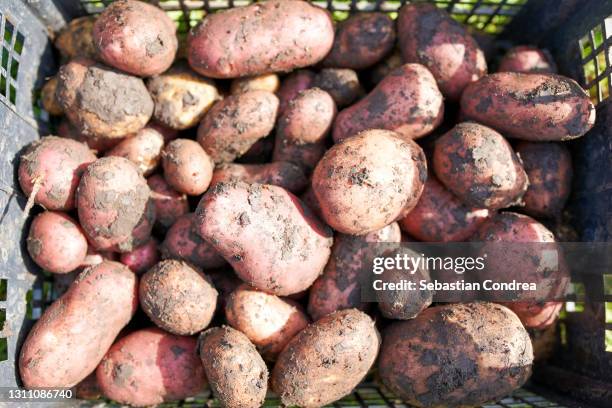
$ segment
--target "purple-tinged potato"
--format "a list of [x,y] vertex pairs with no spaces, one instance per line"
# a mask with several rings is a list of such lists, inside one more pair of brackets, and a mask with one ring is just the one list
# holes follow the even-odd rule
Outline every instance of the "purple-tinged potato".
[[274,126],[278,109],[279,100],[273,93],[262,91],[252,91],[241,94],[232,95],[216,103],[208,112],[200,124],[197,133],[197,140],[215,163],[231,162],[246,153],[253,144],[270,133]]
[[147,183],[151,191],[150,197],[155,207],[156,217],[156,222],[164,228],[169,228],[180,216],[189,212],[189,205],[186,195],[175,190],[166,182],[163,176],[155,174],[147,179]]
[[419,64],[405,64],[392,71],[365,97],[353,105],[340,111],[334,123],[333,138],[336,143],[369,129],[384,129],[396,132],[406,139],[416,139],[426,135],[434,129],[442,122],[444,108],[442,95],[437,86],[434,78],[427,68]]
[[230,87],[230,94],[238,94],[257,90],[270,92],[274,93],[278,91],[280,84],[280,80],[277,74],[269,73],[250,77],[238,78],[233,80]]
[[300,198],[313,214],[319,218],[323,220],[321,209],[316,196],[312,187],[312,184],[310,184],[305,191],[301,194]]
[[67,292],[48,307],[29,333],[21,349],[19,359],[19,374],[25,388],[70,388],[86,378],[96,367],[119,333],[128,323],[137,309],[138,303],[137,293],[138,287],[137,276],[125,266],[117,262],[106,261],[84,270],[71,285]]
[[160,162],[162,150],[164,146],[164,137],[159,131],[152,127],[147,126],[131,136],[127,137],[105,154],[105,156],[116,156],[123,157],[133,162],[137,166],[139,171],[146,177],[155,170]]
[[402,65],[402,60],[400,52],[396,49],[387,57],[373,67],[369,70],[368,77],[369,83],[373,86],[377,85],[380,82],[392,71]]
[[461,99],[461,109],[464,116],[502,132],[505,136],[530,141],[565,141],[583,136],[594,125],[596,113],[595,108],[586,91],[574,80],[559,75],[547,74],[532,74],[508,72],[503,72],[486,76],[466,87]]
[[300,165],[286,161],[275,161],[275,162],[263,164],[248,164],[228,163],[219,165],[215,170],[210,185],[212,186],[217,183],[222,182],[228,183],[235,181],[242,181],[250,184],[255,183],[277,185],[293,193],[297,193],[303,190],[310,183]]
[[96,50],[93,39],[93,29],[97,16],[85,16],[73,19],[60,31],[54,41],[54,45],[59,52],[63,60],[67,61],[77,57],[96,58]]
[[387,14],[380,12],[373,12],[369,13],[358,13],[337,24],[333,46],[329,53],[322,62],[322,66],[336,68],[348,68],[358,70],[367,68],[377,63],[389,53],[395,44],[396,35],[394,22]]
[[573,173],[571,155],[567,147],[560,143],[539,143],[523,141],[516,145],[515,149],[522,162],[529,179],[529,186],[523,198],[525,205],[522,210],[531,216],[553,218],[559,216],[569,196],[571,190]]
[[226,265],[226,261],[214,248],[199,236],[196,229],[194,213],[188,213],[178,217],[167,232],[161,247],[162,257],[165,259],[174,259],[183,260],[203,269],[212,269],[221,267]]
[[145,77],[159,74],[167,70],[174,60],[178,46],[175,24],[167,14],[159,8],[141,1],[133,0],[121,0],[112,3],[106,7],[97,19],[93,28],[93,38],[98,57],[105,63],[118,69],[134,75]]
[[197,232],[220,253],[232,266],[239,277],[251,286],[279,296],[284,296],[300,292],[308,288],[321,273],[328,260],[333,239],[330,229],[313,216],[297,197],[280,187],[271,185],[249,184],[241,182],[218,183],[205,194],[200,202],[196,211]]
[[516,46],[507,51],[499,63],[498,72],[512,72],[535,73],[546,73],[555,74],[557,70],[556,64],[548,51],[531,46]]
[[155,328],[147,328],[132,332],[119,340],[112,346],[96,370],[97,381],[105,397],[123,404],[140,407],[157,405],[166,402],[182,400],[196,395],[203,391],[206,384],[205,374],[197,353],[197,342],[195,338],[174,335]]
[[366,314],[355,309],[347,309],[326,316],[315,322],[296,335],[279,355],[271,377],[271,387],[280,397],[284,406],[321,407],[348,395],[366,375],[376,360],[380,345],[380,336],[372,319]]
[[211,158],[197,142],[189,139],[175,139],[166,146],[161,154],[165,180],[172,188],[179,192],[189,195],[199,195],[205,192],[210,184],[214,168],[214,164]]
[[393,323],[383,331],[383,341],[378,362],[379,375],[384,385],[408,404],[418,407],[477,406],[504,396],[523,385],[530,376],[533,359],[533,352],[529,335],[516,315],[503,305],[484,303],[461,303],[432,307],[425,310],[414,319]]
[[357,73],[353,69],[335,68],[325,68],[316,74],[312,83],[312,87],[317,87],[330,94],[339,109],[349,105],[365,93],[359,81]]
[[24,194],[28,197],[34,193],[33,201],[49,210],[59,210],[66,211],[75,208],[75,195],[80,178],[88,165],[95,161],[96,157],[85,144],[76,141],[54,136],[47,136],[31,143],[20,157],[18,172],[19,184]]
[[243,333],[230,327],[223,326],[209,329],[201,334],[198,341],[200,358],[213,393],[225,408],[257,408],[262,406],[265,400],[268,382],[268,370],[264,361],[255,347]]
[[427,175],[426,159],[422,149],[412,140],[404,139],[397,133],[385,130],[368,130],[334,145],[319,162],[313,174],[312,185],[325,222],[339,232],[354,235],[362,235],[380,229],[393,222],[416,205],[422,192]]
[[78,200],[77,204],[79,221],[91,245],[97,250],[106,251],[128,252],[148,241],[155,219],[155,209],[150,197],[150,190],[144,178],[138,171],[137,166],[125,158],[112,156],[102,158],[89,165],[81,178],[77,192]]
[[60,212],[46,211],[37,216],[32,222],[27,239],[27,246],[28,252],[36,264],[48,272],[61,274],[73,271],[83,263],[87,254],[88,245],[87,240],[82,230],[76,221],[66,214]]
[[205,272],[210,278],[214,287],[218,292],[216,314],[220,315],[224,315],[225,307],[231,293],[239,287],[243,282],[238,278],[230,267],[208,270]]
[[87,137],[108,138],[122,138],[141,129],[147,124],[153,113],[154,104],[142,79],[130,75],[105,66],[92,60],[81,58],[73,60],[61,67],[57,76],[58,82],[56,93],[56,98],[70,121],[80,133]]
[[139,291],[140,304],[142,309],[157,326],[171,333],[179,335],[190,335],[200,332],[210,324],[216,308],[218,294],[208,277],[191,265],[183,261],[170,259],[158,262],[141,277]]
[[330,94],[318,88],[311,88],[300,93],[290,103],[278,120],[274,151],[272,157],[272,161],[286,161],[294,163],[302,167],[307,174],[312,171],[325,152],[326,148],[326,139],[336,114],[336,106]]
[[433,4],[420,3],[404,5],[400,11],[397,22],[399,46],[404,62],[422,64],[430,70],[437,82],[439,89],[445,97],[451,100],[458,100],[466,86],[470,83],[479,79],[487,73],[487,67],[484,54],[477,43],[461,24],[456,21],[445,11]]
[[332,48],[334,37],[334,30],[330,12],[306,2],[293,0],[270,0],[207,15],[198,26],[191,31],[188,42],[188,60],[193,69],[203,75],[214,78],[232,78],[257,75],[276,72],[287,72],[297,68],[313,65],[322,60]]
[[435,141],[433,160],[433,168],[438,179],[467,206],[494,210],[522,204],[522,198],[528,187],[528,179],[519,159],[510,145],[501,134],[490,128],[473,122],[465,122],[459,124]]
[[280,87],[276,93],[279,99],[279,114],[282,114],[288,105],[290,101],[303,91],[311,87],[315,75],[312,71],[305,69],[300,69],[291,73],[282,79]]
[[472,236],[489,216],[489,210],[470,207],[465,205],[436,179],[434,175],[430,173],[425,184],[424,190],[416,206],[403,218],[398,221],[401,229],[420,241],[429,242],[450,242],[463,241]]
[[152,237],[144,244],[135,248],[129,252],[121,254],[120,258],[120,262],[129,267],[132,271],[138,275],[141,275],[155,265],[159,261],[160,255],[158,247],[158,241]]
[[291,339],[308,325],[310,321],[297,302],[288,299],[284,299],[255,289],[245,284],[243,284],[232,292],[226,301],[225,314],[228,324],[246,335],[249,339],[258,349],[260,353],[266,360],[273,361]]
[[382,242],[399,243],[401,239],[401,233],[397,223],[393,223],[381,229],[361,236],[345,235],[338,232],[335,237],[331,255],[322,275],[315,281],[310,289],[308,301],[308,313],[315,321],[324,316],[339,310],[355,308],[366,311],[369,305],[361,301],[361,293],[360,278],[364,277],[362,273],[372,273],[363,268],[371,268],[374,244]]
[[240,158],[236,159],[236,163],[247,164],[265,164],[270,162],[273,149],[274,149],[274,135],[267,135],[269,136],[260,139],[255,142]]

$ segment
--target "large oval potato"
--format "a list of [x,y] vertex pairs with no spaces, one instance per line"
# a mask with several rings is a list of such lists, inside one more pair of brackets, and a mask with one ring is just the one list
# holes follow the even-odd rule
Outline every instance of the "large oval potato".
[[231,162],[246,153],[253,144],[270,133],[274,126],[278,109],[279,100],[273,93],[265,91],[253,91],[240,94],[232,95],[216,103],[209,111],[201,122],[197,132],[197,140],[211,157],[215,163]]
[[356,308],[365,311],[369,304],[361,301],[361,287],[360,283],[364,273],[371,273],[374,244],[381,242],[399,243],[401,239],[401,233],[397,223],[393,223],[383,228],[361,236],[347,235],[339,233],[335,235],[331,255],[322,275],[315,281],[309,291],[308,306],[308,313],[315,320],[338,310]]
[[303,1],[289,0],[272,0],[207,15],[199,25],[190,33],[188,47],[188,60],[193,69],[203,75],[215,78],[231,78],[256,75],[273,72],[286,72],[298,68],[314,64],[322,60],[331,49],[334,37],[334,30],[330,14],[325,10]]
[[244,334],[230,327],[223,326],[209,329],[201,334],[199,340],[199,352],[204,369],[214,395],[218,398],[223,406],[227,408],[257,408],[263,405],[266,395],[268,379],[268,371],[264,361],[258,353],[255,347]]
[[217,183],[222,182],[228,183],[235,181],[242,181],[250,184],[255,183],[277,185],[293,193],[297,193],[303,190],[310,183],[301,167],[294,163],[286,161],[274,161],[276,162],[261,164],[248,164],[230,163],[220,164],[215,170],[211,182],[211,186]]
[[77,193],[78,198],[77,203],[79,220],[91,244],[98,250],[109,250],[121,252],[128,252],[144,243],[149,239],[155,218],[155,208],[150,198],[150,190],[144,178],[139,172],[135,164],[122,157],[109,156],[99,159],[90,165],[84,173],[80,181]]
[[416,139],[429,133],[442,122],[444,108],[442,96],[431,73],[423,65],[415,64],[405,64],[392,71],[365,97],[353,105],[341,111],[334,122],[333,139],[337,143],[362,131],[372,129],[385,129],[395,131],[407,139]]
[[102,359],[120,331],[131,319],[137,308],[138,302],[137,295],[138,285],[136,275],[125,266],[117,262],[105,261],[83,271],[71,285],[67,292],[48,307],[29,333],[22,347],[19,358],[19,371],[21,380],[26,388],[69,388],[77,384],[91,373]]
[[297,197],[278,186],[234,182],[232,183],[218,183],[205,194],[200,202],[196,211],[198,232],[207,241],[232,265],[237,275],[252,286],[277,295],[283,296],[300,292],[308,288],[321,273],[328,260],[332,243],[332,234],[328,227],[313,216]]
[[154,105],[142,79],[112,69],[88,59],[78,58],[61,67],[57,76],[58,80],[56,96],[66,115],[79,132],[86,136],[105,138],[122,138],[129,134],[135,133],[146,125],[153,113]]
[[96,370],[97,381],[105,397],[120,403],[135,406],[149,406],[171,401],[181,400],[196,395],[204,389],[206,382],[204,371],[197,353],[197,342],[195,338],[170,334],[156,328],[148,328],[133,332],[117,341],[110,349]]
[[225,314],[228,324],[245,334],[256,347],[265,359],[273,361],[291,339],[309,324],[309,318],[297,303],[289,299],[284,299],[255,289],[245,284],[243,284],[232,292],[226,300],[225,309]]
[[466,87],[461,99],[461,109],[466,118],[472,119],[499,131],[508,137],[532,141],[560,141],[573,139],[584,135],[595,123],[595,108],[585,90],[574,80],[562,76],[550,74],[534,74],[503,72],[486,76]]
[[515,314],[503,306],[490,303],[466,303],[431,307],[412,320],[394,323],[383,332],[383,343],[378,364],[380,378],[387,387],[408,403],[417,407],[476,406],[503,396],[521,386],[530,377],[533,358],[532,345],[528,334]]
[[451,100],[458,100],[463,90],[469,83],[477,80],[488,72],[484,53],[476,42],[461,24],[456,21],[444,10],[433,4],[418,3],[404,5],[400,11],[397,22],[398,30],[399,46],[404,62],[423,64],[429,69],[435,78],[442,93]]
[[522,198],[528,187],[528,179],[519,159],[510,145],[501,134],[488,127],[472,122],[464,122],[459,124],[435,141],[433,159],[433,167],[436,175],[443,184],[466,204],[477,208],[498,209],[513,205],[522,204]]
[[414,141],[402,139],[398,133],[384,130],[369,130],[347,139],[331,148],[319,162],[313,174],[312,185],[324,219],[333,229],[346,234],[361,235],[382,228],[392,222],[415,206],[421,194],[427,175],[426,159],[422,149]]
[[324,317],[309,326],[292,339],[279,356],[271,376],[271,387],[280,396],[282,403],[288,406],[319,407],[337,400],[350,393],[365,376],[376,359],[380,344],[380,337],[373,320],[366,314],[355,309],[347,309]]

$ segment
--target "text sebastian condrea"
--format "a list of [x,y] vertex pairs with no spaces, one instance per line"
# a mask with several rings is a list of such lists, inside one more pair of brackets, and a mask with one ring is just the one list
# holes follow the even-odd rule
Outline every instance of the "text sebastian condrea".
[[374,290],[378,291],[417,290],[454,291],[504,290],[513,291],[519,290],[532,291],[537,290],[537,285],[532,282],[519,282],[514,280],[510,282],[498,282],[490,280],[485,280],[482,282],[467,282],[463,280],[459,280],[451,282],[441,282],[437,280],[432,281],[424,280],[419,280],[418,282],[407,280],[402,280],[398,282],[384,282],[381,280],[373,280],[373,286]]

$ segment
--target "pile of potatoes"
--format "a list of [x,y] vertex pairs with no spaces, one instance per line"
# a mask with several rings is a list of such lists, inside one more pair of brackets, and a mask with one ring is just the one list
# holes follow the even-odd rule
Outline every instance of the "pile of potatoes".
[[55,39],[63,65],[43,89],[43,104],[49,113],[62,116],[57,136],[46,136],[28,146],[19,159],[18,178],[24,194],[41,208],[30,225],[26,248],[35,263],[55,276],[62,293],[35,324],[21,348],[18,367],[23,387],[75,387],[80,398],[104,397],[137,407],[184,399],[209,388],[224,407],[259,407],[271,390],[288,406],[320,407],[348,395],[376,365],[378,381],[406,401],[420,407],[476,405],[501,397],[526,382],[531,372],[534,351],[526,328],[541,329],[552,326],[562,304],[556,302],[461,303],[432,305],[431,293],[415,298],[398,293],[375,304],[362,301],[358,274],[371,263],[373,243],[478,241],[555,242],[555,235],[539,220],[558,220],[571,189],[573,162],[564,141],[582,136],[594,125],[595,109],[584,90],[574,80],[555,74],[555,64],[546,52],[530,46],[512,48],[491,71],[476,40],[444,11],[424,2],[402,6],[396,22],[383,13],[360,13],[336,24],[328,11],[301,0],[271,0],[208,15],[191,31],[185,44],[178,41],[174,23],[161,9],[138,0],[122,0],[111,3],[100,16],[75,19]]

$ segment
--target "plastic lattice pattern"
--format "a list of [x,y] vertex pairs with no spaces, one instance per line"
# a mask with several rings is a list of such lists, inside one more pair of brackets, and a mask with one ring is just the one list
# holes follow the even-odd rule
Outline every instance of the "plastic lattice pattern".
[[25,37],[12,22],[5,17],[1,12],[0,15],[0,100],[15,109],[18,87],[17,83],[20,63],[20,57],[24,48]]
[[609,16],[600,24],[591,29],[584,37],[579,40],[579,44],[584,72],[585,86],[589,93],[594,103],[598,103],[609,97],[610,93],[610,87],[612,83],[612,75],[611,58],[610,54],[612,47],[612,16]]

